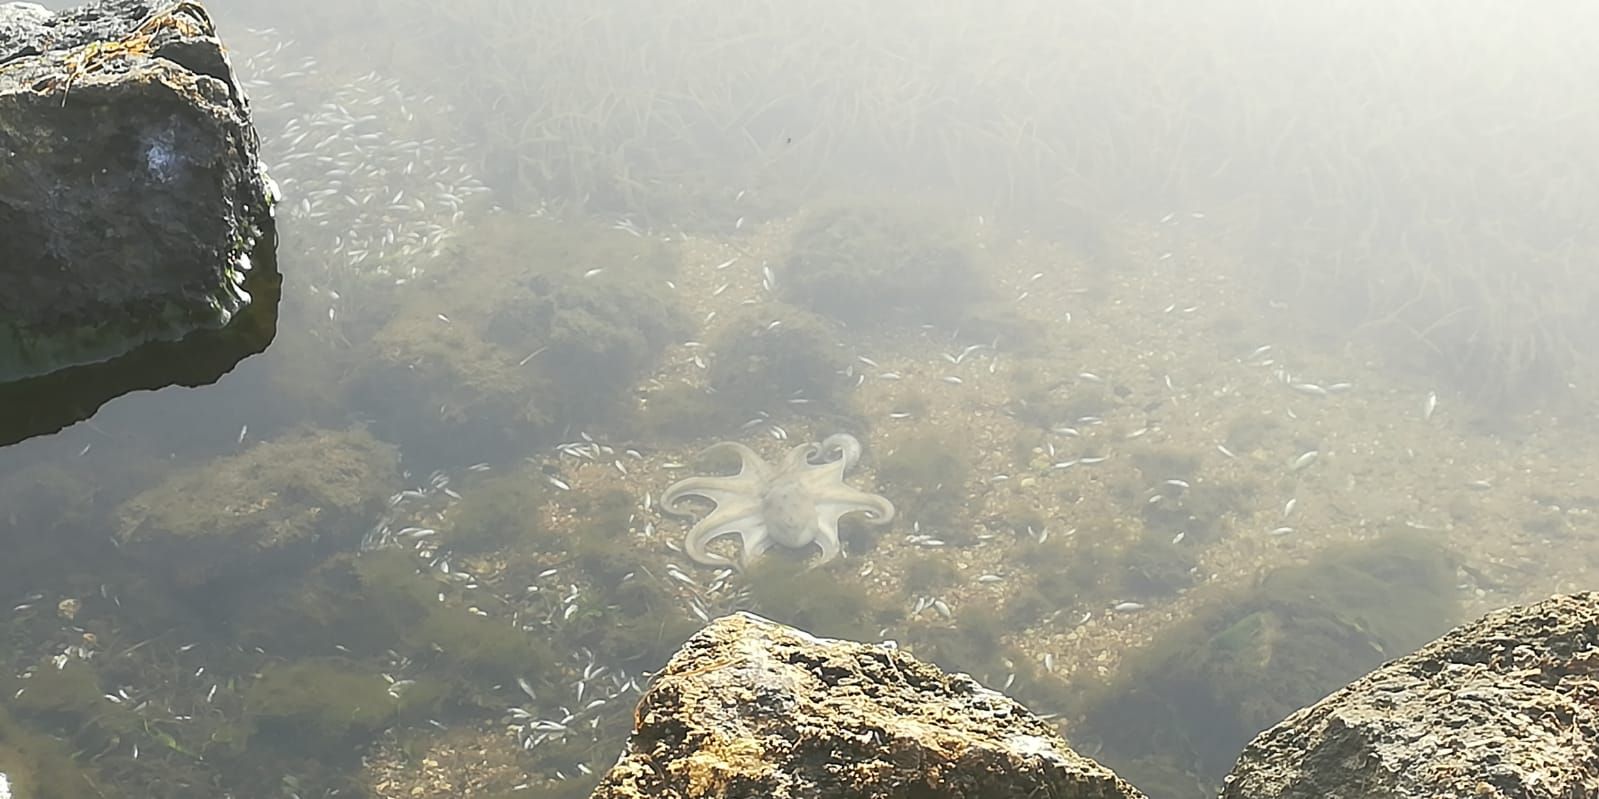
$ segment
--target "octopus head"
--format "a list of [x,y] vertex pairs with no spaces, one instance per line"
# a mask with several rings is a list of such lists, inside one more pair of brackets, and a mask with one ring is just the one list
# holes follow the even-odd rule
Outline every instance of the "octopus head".
[[815,528],[818,515],[815,499],[797,480],[781,480],[772,485],[762,498],[761,505],[767,534],[773,542],[791,549],[804,548],[815,539]]

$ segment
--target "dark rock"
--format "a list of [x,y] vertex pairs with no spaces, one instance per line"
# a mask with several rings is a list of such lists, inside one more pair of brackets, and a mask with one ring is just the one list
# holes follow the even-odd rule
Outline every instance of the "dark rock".
[[889,646],[820,639],[744,612],[717,620],[688,640],[648,688],[635,712],[635,729],[619,762],[605,777],[590,799],[725,797],[795,798],[898,797],[929,799],[1032,797],[1117,797],[1129,799],[1143,795],[1107,769],[1073,752],[1051,727],[1011,699],[983,687],[968,676],[947,674]]
[[0,5],[0,287],[0,382],[121,356],[146,342],[178,339],[194,331],[221,328],[250,302],[252,259],[262,261],[258,245],[270,241],[276,190],[258,162],[259,141],[249,121],[249,108],[206,12],[198,3],[147,0],[103,0],[48,16],[27,4]]
[[1222,799],[1353,799],[1357,797],[1462,797],[1540,799],[1599,797],[1599,594],[1583,593],[1495,612],[1453,631],[1411,655],[1392,662],[1262,733],[1247,747],[1226,782]]

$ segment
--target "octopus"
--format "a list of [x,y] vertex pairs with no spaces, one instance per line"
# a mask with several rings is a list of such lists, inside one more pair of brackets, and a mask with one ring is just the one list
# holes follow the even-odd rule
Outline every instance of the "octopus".
[[734,452],[742,461],[737,474],[725,476],[693,476],[668,486],[661,499],[665,511],[686,516],[675,507],[683,498],[696,497],[715,503],[715,508],[695,523],[686,536],[684,551],[695,561],[706,566],[732,566],[735,562],[708,549],[710,542],[729,534],[739,534],[742,546],[738,567],[747,566],[775,545],[799,551],[816,544],[822,553],[815,566],[831,560],[842,553],[838,527],[840,518],[856,512],[864,513],[869,524],[887,524],[894,518],[895,508],[887,498],[848,486],[843,479],[859,460],[862,445],[853,436],[840,433],[790,449],[775,466],[746,446],[734,441],[718,442],[702,452],[702,456]]

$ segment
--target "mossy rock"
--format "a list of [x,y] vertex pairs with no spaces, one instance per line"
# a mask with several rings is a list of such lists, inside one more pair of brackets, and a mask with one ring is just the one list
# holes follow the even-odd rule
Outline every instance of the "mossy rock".
[[1082,722],[1074,730],[1106,744],[1098,758],[1121,773],[1123,764],[1157,773],[1159,764],[1193,773],[1207,784],[1218,784],[1240,749],[1257,733],[1389,659],[1412,651],[1448,629],[1458,613],[1452,557],[1437,542],[1405,532],[1369,542],[1330,548],[1305,564],[1276,569],[1252,586],[1214,599],[1147,648],[1128,656],[1114,681],[1091,691],[1081,700]]
[[535,467],[525,466],[511,472],[490,476],[464,491],[463,498],[450,512],[446,520],[445,540],[451,548],[465,552],[480,552],[497,549],[517,541],[529,541],[536,538],[549,538],[554,543],[553,536],[542,535],[539,524],[541,506],[546,498],[546,483]]
[[59,741],[23,724],[9,714],[4,706],[0,704],[0,772],[9,776],[11,795],[20,799],[71,799],[94,795],[96,786],[74,761],[68,748]]
[[848,363],[834,324],[801,309],[781,305],[747,312],[730,321],[712,341],[713,358],[709,372],[709,382],[722,406],[738,416],[755,413],[834,408],[842,401],[845,384],[843,373]]
[[97,672],[88,662],[72,659],[59,669],[48,663],[35,670],[28,679],[19,682],[21,693],[13,699],[12,706],[19,714],[63,725],[81,723],[89,717],[112,706],[104,697]]
[[627,391],[667,344],[689,330],[673,293],[665,286],[676,265],[662,243],[589,222],[490,217],[446,253],[382,327],[372,332],[372,352],[353,378],[356,398],[376,414],[385,437],[432,453],[436,459],[464,462],[508,459],[530,444],[540,443],[569,426],[607,419],[626,404]]
[[731,418],[714,392],[686,383],[672,383],[649,392],[635,410],[628,425],[638,436],[652,440],[685,441],[715,437],[737,427],[742,420]]
[[122,549],[181,588],[217,584],[223,580],[259,580],[310,564],[318,554],[357,540],[397,483],[397,450],[359,429],[344,431],[312,431],[258,444],[241,454],[224,457],[177,474],[126,501],[118,510],[119,528],[114,536]]
[[423,717],[434,710],[442,693],[441,687],[423,678],[396,689],[378,673],[365,671],[348,661],[335,658],[314,658],[268,666],[244,693],[245,711],[255,724],[255,739],[291,750],[328,754],[368,742],[378,732],[403,719]]
[[899,435],[886,442],[878,467],[878,477],[887,496],[906,520],[919,523],[924,527],[947,527],[957,520],[965,505],[965,484],[970,475],[970,438],[963,430],[921,429]]
[[892,323],[930,323],[953,327],[965,308],[984,293],[972,246],[954,215],[911,202],[853,202],[840,203],[818,209],[805,219],[794,236],[789,255],[777,275],[780,294],[788,301],[853,325]]
[[878,640],[881,629],[898,619],[901,614],[895,607],[874,598],[856,578],[852,567],[840,559],[812,569],[796,568],[796,564],[770,557],[757,563],[747,574],[757,612],[769,618],[819,636],[857,640]]

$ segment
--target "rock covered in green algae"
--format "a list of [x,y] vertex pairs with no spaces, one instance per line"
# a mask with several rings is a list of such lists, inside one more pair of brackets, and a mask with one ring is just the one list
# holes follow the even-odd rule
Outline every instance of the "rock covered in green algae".
[[948,674],[892,647],[818,638],[747,613],[719,618],[686,642],[646,691],[635,713],[636,726],[622,757],[592,794],[592,799],[731,797],[920,797],[924,799],[1054,797],[1058,799],[1133,799],[1143,795],[1107,769],[1073,752],[1051,727],[1011,699],[986,689],[968,676]]
[[428,450],[435,458],[469,463],[511,456],[527,444],[602,418],[624,406],[627,390],[671,341],[688,332],[683,315],[667,285],[676,265],[664,243],[586,222],[507,217],[489,217],[436,262],[414,292],[372,333],[370,353],[351,379],[358,401],[374,410],[380,434],[408,449]]
[[1452,631],[1413,654],[1391,662],[1259,735],[1250,743],[1227,778],[1222,799],[1307,799],[1325,797],[1390,797],[1394,799],[1448,797],[1550,799],[1599,796],[1599,593],[1582,593],[1498,611]]
[[357,539],[395,486],[398,458],[396,450],[362,430],[308,432],[257,445],[249,450],[184,471],[126,501],[118,510],[119,528],[114,537],[123,550],[180,586],[193,587],[222,578],[269,574],[281,568],[309,562],[323,546]]
[[950,214],[909,201],[869,202],[853,201],[823,207],[808,216],[794,236],[790,254],[777,275],[778,291],[786,300],[852,325],[897,322],[955,324],[969,305],[983,296],[983,285],[970,242],[961,235],[961,224]]
[[120,356],[147,342],[176,339],[196,331],[221,327],[253,301],[246,284],[256,260],[270,251],[276,190],[258,160],[259,140],[251,124],[249,106],[208,15],[199,4],[127,0],[99,0],[47,17],[31,6],[0,4],[0,229],[0,285],[0,381],[19,379]]

